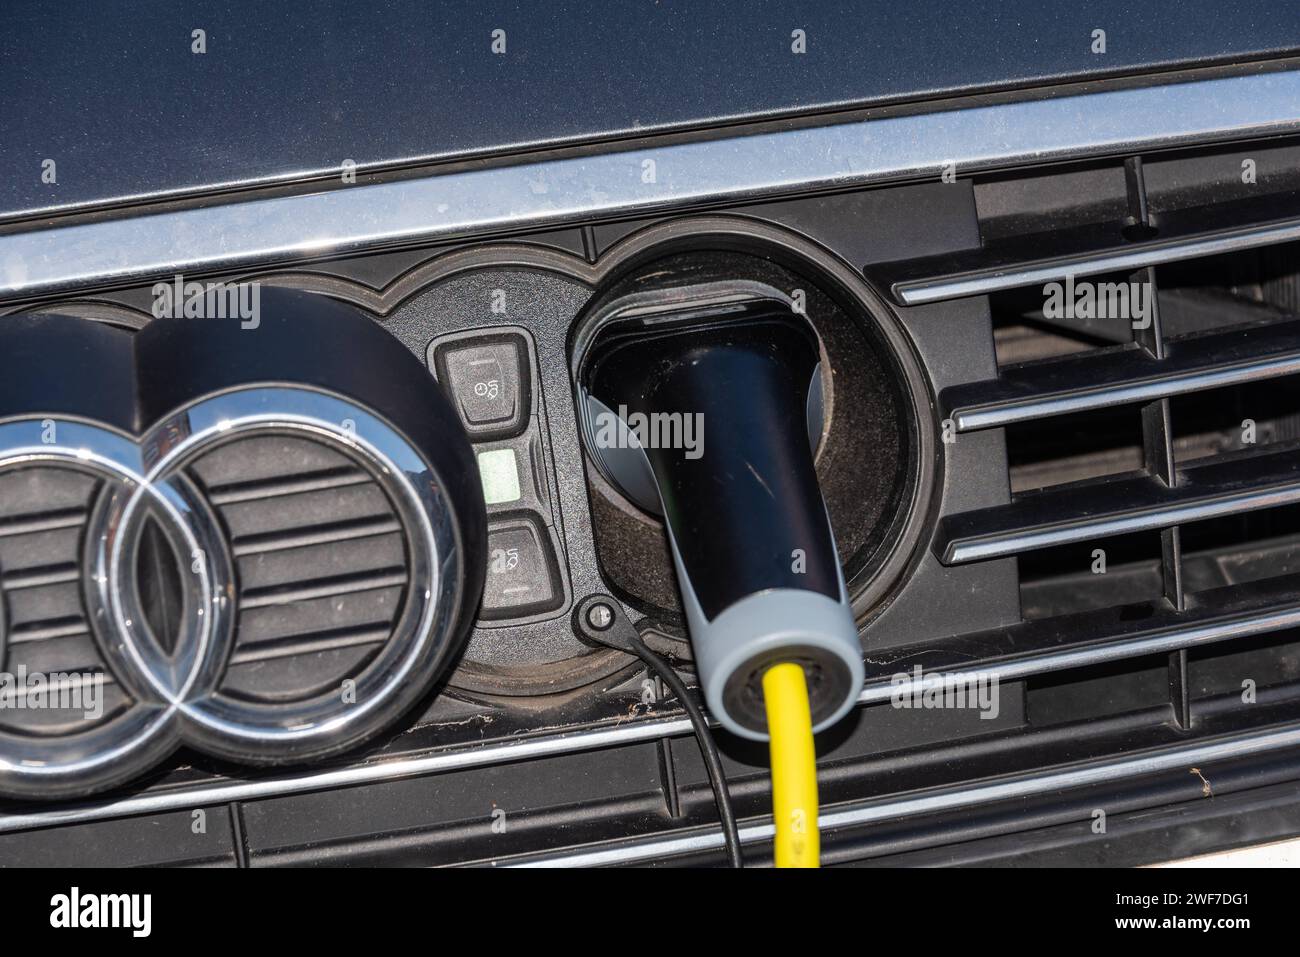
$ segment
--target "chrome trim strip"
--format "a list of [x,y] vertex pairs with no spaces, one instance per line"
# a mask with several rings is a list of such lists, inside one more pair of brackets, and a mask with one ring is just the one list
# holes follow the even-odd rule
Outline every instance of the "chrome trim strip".
[[1130,637],[1029,654],[1022,658],[979,663],[968,671],[957,664],[951,667],[927,668],[920,682],[910,675],[897,681],[892,677],[869,680],[858,699],[862,705],[890,701],[894,695],[909,696],[931,675],[967,673],[994,676],[999,682],[1016,680],[1034,675],[1166,652],[1234,639],[1255,636],[1293,627],[1300,627],[1300,603],[1281,607],[1238,613],[1204,621],[1158,628]]
[[589,750],[690,733],[692,724],[685,718],[640,721],[635,724],[511,741],[479,747],[467,747],[415,758],[406,758],[277,778],[212,785],[142,794],[117,800],[22,814],[0,815],[0,833],[222,804],[342,787]]
[[[366,784],[585,751],[689,734],[693,731],[688,718],[643,719],[631,724],[449,750],[416,758],[400,758],[368,764],[276,778],[218,784],[142,794],[113,801],[85,804],[23,814],[0,815],[0,833],[12,832],[275,797]],[[1300,623],[1300,609],[1287,608],[1255,616],[1244,615],[1173,632],[1156,634],[1095,649],[1074,649],[1038,655],[987,668],[1004,681],[1062,668],[1256,634]],[[867,683],[857,701],[863,705],[885,702],[895,690],[890,681],[881,679]],[[674,847],[682,841],[682,852],[712,847],[697,845],[698,837],[685,837],[657,842],[656,847]],[[761,840],[771,836],[770,824],[741,829],[742,840]],[[910,689],[913,679],[909,678],[904,690]]]
[[1025,552],[1112,536],[1160,529],[1271,508],[1300,503],[1300,478],[1241,490],[1225,491],[1209,488],[1199,495],[1188,495],[1182,499],[1110,513],[1073,516],[1046,524],[1010,528],[969,536],[956,537],[947,543],[942,556],[943,564],[954,565],[1011,556]]
[[1300,131],[1300,71],[1283,71],[1066,95],[661,146],[648,145],[618,152],[456,172],[416,179],[114,219],[0,236],[0,297],[50,294],[90,285],[136,281],[194,271],[213,271],[509,230],[536,229],[606,217],[641,214],[688,204],[749,201],[799,190],[837,188],[937,176],[952,162],[960,175],[991,168],[1077,159]]
[[[1167,374],[1156,374],[1147,379],[1094,387],[1043,393],[1020,398],[1002,399],[955,408],[951,414],[958,432],[971,432],[1034,420],[1175,396],[1292,375],[1300,371],[1300,350],[1216,367],[1185,370],[1169,369]],[[1153,365],[1163,360],[1152,360]]]
[[[914,816],[1045,794],[1053,791],[1109,783],[1118,780],[1202,765],[1214,761],[1247,756],[1300,745],[1300,724],[1277,729],[1251,732],[1218,741],[1164,750],[1115,761],[1098,762],[1081,767],[1034,772],[972,787],[947,788],[914,797],[875,799],[822,813],[819,823],[822,832]],[[681,837],[642,840],[599,850],[541,855],[507,865],[523,867],[574,867],[637,863],[685,853],[715,850],[723,847],[722,831],[712,829]],[[770,839],[774,831],[771,823],[743,827],[738,831],[742,845]]]
[[1145,267],[1207,256],[1241,251],[1300,239],[1300,222],[1287,222],[1241,229],[1219,235],[1203,236],[1101,252],[1008,266],[1000,266],[969,273],[901,282],[894,284],[893,293],[903,304],[911,306],[979,295],[1062,280],[1070,276],[1085,276],[1113,272],[1130,272]]
[[[398,758],[356,766],[267,779],[203,785],[51,810],[0,815],[0,833],[148,814],[298,794],[460,770],[651,741],[693,733],[687,718],[641,719],[629,724],[447,750],[414,758]],[[1268,611],[1246,612],[1183,627],[1166,628],[1098,646],[1050,651],[983,667],[1005,681],[1051,671],[1266,633],[1300,625],[1300,607],[1293,604]],[[871,679],[858,697],[858,705],[876,705],[889,700],[894,692],[910,693],[916,681],[909,674],[906,683],[894,688],[893,679]],[[655,853],[682,853],[700,848],[690,836],[661,841]],[[742,840],[762,840],[771,836],[771,826],[742,828]],[[682,852],[670,849],[682,840]]]
[[[21,814],[0,815],[0,833],[267,798],[385,781],[630,744],[693,733],[688,718],[643,719],[631,724],[455,749],[414,758],[401,758],[333,770],[250,781],[225,783],[144,794],[116,800]],[[1290,606],[1269,611],[1244,613],[1183,628],[1168,629],[1090,649],[1068,649],[1040,654],[980,669],[997,674],[999,680],[1014,680],[1034,674],[1253,635],[1300,624],[1300,607]],[[889,678],[870,681],[857,698],[861,706],[887,701],[896,689]],[[908,694],[915,680],[910,677],[900,689]]]

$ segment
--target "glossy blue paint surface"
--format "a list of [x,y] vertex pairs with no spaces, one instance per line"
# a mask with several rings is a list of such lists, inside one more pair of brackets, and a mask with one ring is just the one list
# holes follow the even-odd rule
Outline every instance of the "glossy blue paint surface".
[[[1000,0],[796,3],[767,0],[619,0],[586,4],[493,2],[489,0],[329,0],[287,3],[146,0],[132,4],[26,2],[4,10],[0,41],[0,220],[335,174],[346,159],[363,171],[764,118],[1207,63],[1278,56],[1300,50],[1300,4],[1223,0]],[[56,160],[57,183],[42,182],[44,159]],[[1094,29],[1106,30],[1106,53],[1092,53]],[[804,30],[807,52],[792,53],[793,31]],[[205,30],[206,53],[192,53],[195,29]],[[492,52],[494,30],[505,30],[505,54]]]

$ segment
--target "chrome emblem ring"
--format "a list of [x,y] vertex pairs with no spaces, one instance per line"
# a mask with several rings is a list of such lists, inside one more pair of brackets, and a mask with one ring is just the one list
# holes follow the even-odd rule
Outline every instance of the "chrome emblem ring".
[[[0,474],[23,468],[66,469],[93,476],[101,488],[87,517],[80,549],[81,595],[90,635],[110,680],[126,701],[94,722],[33,734],[0,724],[0,793],[43,797],[94,792],[132,778],[181,744],[214,756],[255,763],[288,763],[339,751],[373,734],[425,693],[451,652],[463,558],[457,544],[453,512],[433,467],[397,429],[366,408],[333,394],[302,387],[261,385],[208,396],[176,411],[137,438],[84,419],[44,416],[0,421]],[[239,582],[231,543],[217,511],[189,469],[198,458],[232,441],[261,434],[292,435],[331,448],[364,470],[385,494],[401,528],[407,566],[404,592],[386,641],[337,687],[280,700],[244,696],[228,687],[228,672],[238,632]],[[136,557],[147,525],[158,531],[177,559],[179,615],[166,637],[154,634],[136,574]],[[7,670],[14,635],[6,634],[5,603],[0,593],[0,671]]]

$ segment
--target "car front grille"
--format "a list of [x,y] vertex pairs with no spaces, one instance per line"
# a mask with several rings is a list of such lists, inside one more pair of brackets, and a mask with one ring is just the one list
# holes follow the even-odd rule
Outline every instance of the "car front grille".
[[[1129,152],[1105,137],[1048,155],[1033,149],[956,168],[956,182],[943,181],[944,163],[891,170],[888,179],[811,180],[778,197],[739,188],[673,201],[655,194],[641,207],[576,210],[541,234],[522,222],[424,236],[454,242],[478,278],[461,290],[435,267],[437,248],[296,268],[261,275],[364,304],[422,355],[429,336],[420,322],[573,253],[572,286],[627,235],[708,209],[778,224],[824,244],[883,295],[912,335],[935,394],[927,423],[938,440],[932,526],[907,578],[863,619],[868,680],[854,716],[820,742],[826,861],[917,861],[931,849],[1031,830],[1086,844],[1098,809],[1118,822],[1152,808],[1300,778],[1300,484],[1300,145],[1284,137],[1229,142],[1235,127]],[[13,806],[0,816],[0,844],[18,859],[32,837],[138,824],[200,806],[225,808],[232,823],[221,847],[195,850],[193,861],[235,863],[705,863],[722,859],[711,793],[687,722],[632,668],[556,696],[443,695],[399,735],[362,756],[291,774],[236,779],[214,764],[177,764],[148,787],[104,803],[54,809]],[[742,834],[760,860],[769,835],[766,754],[738,742],[723,742]],[[1045,315],[1047,285],[1140,284],[1155,303],[1146,319]],[[898,707],[929,675],[961,673],[997,680],[996,715]],[[1145,862],[1136,848],[1109,861]],[[171,858],[144,847],[141,862]],[[1293,119],[1272,132],[1295,134]]]

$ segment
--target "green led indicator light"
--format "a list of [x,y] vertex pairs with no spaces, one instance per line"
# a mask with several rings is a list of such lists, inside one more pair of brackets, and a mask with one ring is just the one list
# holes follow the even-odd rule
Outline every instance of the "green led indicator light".
[[521,492],[516,457],[514,450],[507,448],[478,453],[477,459],[485,500],[488,505],[518,501],[521,497]]

